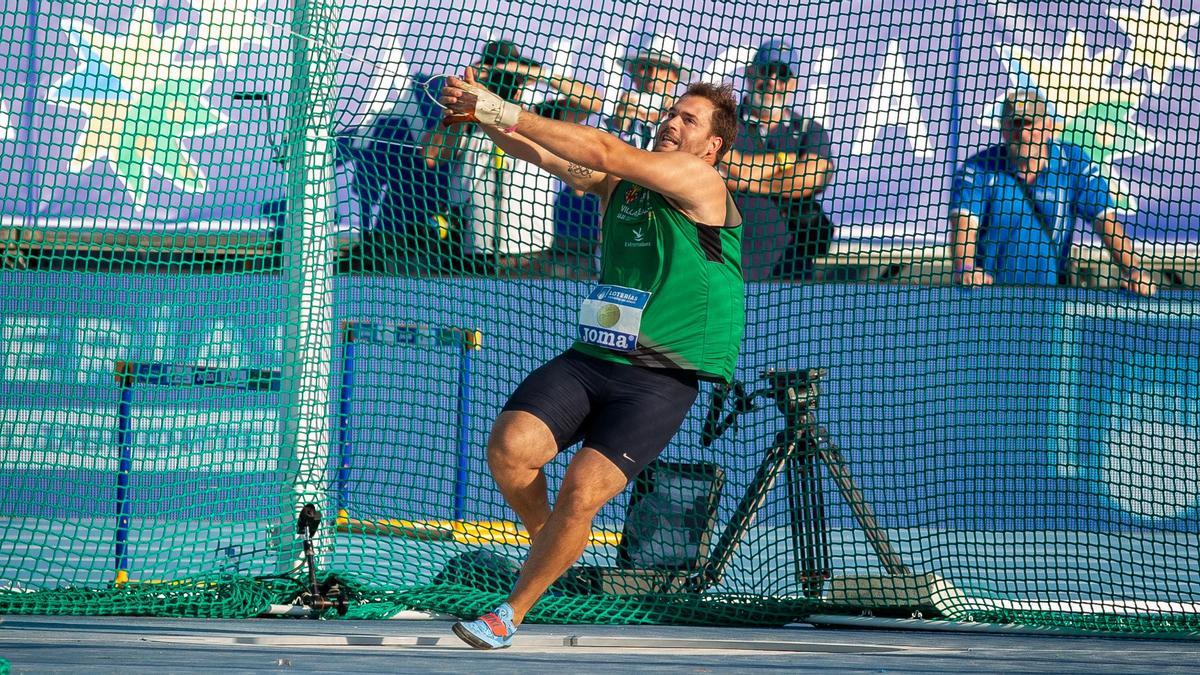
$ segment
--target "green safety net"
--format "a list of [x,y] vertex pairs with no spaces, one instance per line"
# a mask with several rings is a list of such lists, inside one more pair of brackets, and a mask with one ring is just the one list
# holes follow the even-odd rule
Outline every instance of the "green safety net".
[[[600,279],[601,259],[666,239],[660,231],[603,239],[600,199],[501,148],[473,122],[444,126],[436,100],[447,79],[473,65],[482,83],[522,107],[651,149],[673,102],[692,81],[729,84],[737,136],[717,167],[742,214],[740,263],[746,282],[745,334],[733,383],[702,382],[695,406],[663,454],[597,515],[585,554],[530,611],[530,622],[765,625],[863,615],[1164,635],[1194,635],[1200,621],[1198,442],[1200,435],[1200,311],[1195,153],[1199,15],[1183,1],[774,3],[510,2],[489,5],[178,0],[147,4],[19,1],[0,11],[0,243],[0,366],[0,613],[247,617],[280,613],[383,620],[406,612],[471,617],[504,601],[531,541],[493,482],[486,458],[490,426],[519,382],[576,340],[580,305]],[[544,468],[552,501],[577,446],[569,446]]]

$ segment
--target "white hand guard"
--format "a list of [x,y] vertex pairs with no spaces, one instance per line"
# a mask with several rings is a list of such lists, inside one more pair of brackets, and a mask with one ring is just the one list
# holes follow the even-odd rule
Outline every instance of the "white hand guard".
[[462,87],[477,97],[474,114],[475,118],[482,124],[499,127],[507,131],[512,131],[515,127],[522,110],[520,106],[507,102],[488,90],[478,85],[466,84]]

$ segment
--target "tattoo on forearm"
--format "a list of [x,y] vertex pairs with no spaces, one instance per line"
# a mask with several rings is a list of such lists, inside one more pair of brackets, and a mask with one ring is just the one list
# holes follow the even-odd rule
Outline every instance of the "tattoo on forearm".
[[578,178],[587,178],[593,175],[593,170],[587,168],[571,162],[568,163],[567,173],[572,176]]

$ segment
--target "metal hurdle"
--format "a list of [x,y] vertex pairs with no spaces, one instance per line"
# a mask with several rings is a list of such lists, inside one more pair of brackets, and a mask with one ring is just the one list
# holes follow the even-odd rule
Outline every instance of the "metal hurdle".
[[469,436],[472,354],[482,348],[482,331],[452,326],[437,327],[426,324],[389,324],[350,320],[342,323],[342,371],[337,423],[338,441],[337,504],[339,519],[348,520],[347,497],[349,474],[353,460],[353,442],[349,422],[355,385],[356,352],[358,344],[457,346],[459,350],[455,435],[456,447],[456,462],[453,511],[454,520],[462,520],[465,511],[466,491],[469,478],[470,442]]
[[132,516],[132,504],[129,493],[133,461],[132,436],[132,415],[133,393],[135,385],[210,387],[240,389],[263,392],[280,392],[282,380],[280,371],[248,368],[224,368],[149,362],[115,361],[114,378],[121,389],[118,422],[119,461],[116,482],[117,525],[114,546],[116,572],[115,583],[120,586],[128,582],[130,565],[128,539]]
[[[502,544],[529,545],[529,536],[518,523],[500,520],[465,521],[470,455],[469,425],[471,412],[473,352],[482,349],[482,331],[452,326],[437,327],[426,324],[384,324],[365,321],[344,321],[341,328],[342,367],[337,424],[338,466],[336,481],[337,529],[344,533],[406,537],[424,540],[455,541],[468,544]],[[358,345],[371,343],[389,345],[412,345],[453,346],[459,349],[455,435],[456,447],[453,518],[449,520],[402,520],[389,518],[370,520],[355,519],[349,512],[347,498],[350,471],[353,467],[354,443],[349,423],[356,384]],[[622,533],[602,529],[591,532],[588,544],[613,546],[620,542]]]
[[[469,436],[472,352],[481,349],[482,331],[452,326],[438,327],[416,323],[386,324],[363,321],[344,321],[341,328],[342,348],[338,411],[336,419],[338,454],[336,480],[336,497],[339,522],[348,519],[346,508],[350,473],[353,463],[353,442],[350,425],[355,384],[356,348],[358,344],[458,346],[459,350],[455,435],[456,457],[453,516],[456,521],[464,516],[470,459]],[[131,568],[128,541],[133,516],[130,483],[134,463],[132,419],[135,386],[140,385],[229,388],[263,392],[282,391],[282,371],[250,368],[226,368],[167,363],[119,360],[114,363],[114,379],[120,387],[117,439],[119,456],[116,483],[115,584],[122,585],[128,582]],[[437,525],[418,526],[422,531],[439,529]]]

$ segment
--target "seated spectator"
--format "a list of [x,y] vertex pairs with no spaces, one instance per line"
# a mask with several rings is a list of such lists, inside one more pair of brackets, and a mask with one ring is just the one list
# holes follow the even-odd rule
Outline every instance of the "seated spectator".
[[413,129],[422,122],[419,115],[402,114],[395,109],[377,115],[366,125],[349,129],[337,138],[338,162],[349,170],[352,190],[358,203],[360,232],[359,241],[343,255],[342,269],[353,272],[419,275],[443,271],[447,230],[439,225],[435,215],[445,202],[446,183],[444,171],[427,169]]
[[542,270],[545,274],[572,279],[596,279],[599,273],[600,222],[601,218],[599,199],[593,194],[579,192],[564,185],[556,197],[554,203],[555,238],[554,245],[545,257]]
[[353,185],[362,212],[360,241],[347,255],[350,270],[358,272],[419,275],[442,271],[446,244],[443,230],[438,228],[435,214],[444,200],[444,181],[437,171],[427,169],[419,147],[415,144],[411,130],[411,120],[400,114],[383,114],[376,117],[367,130],[364,139],[350,146],[348,155],[353,161]]
[[1056,141],[1057,123],[1048,104],[1036,91],[1015,91],[1006,97],[1001,110],[1001,142],[967,159],[953,180],[950,209],[954,248],[954,281],[969,286],[1000,284],[1061,285],[1069,284],[1070,249],[1077,220],[1090,221],[1122,270],[1120,287],[1147,296],[1156,293],[1155,281],[1142,265],[1117,217],[1115,199],[1097,164],[1079,147]]

